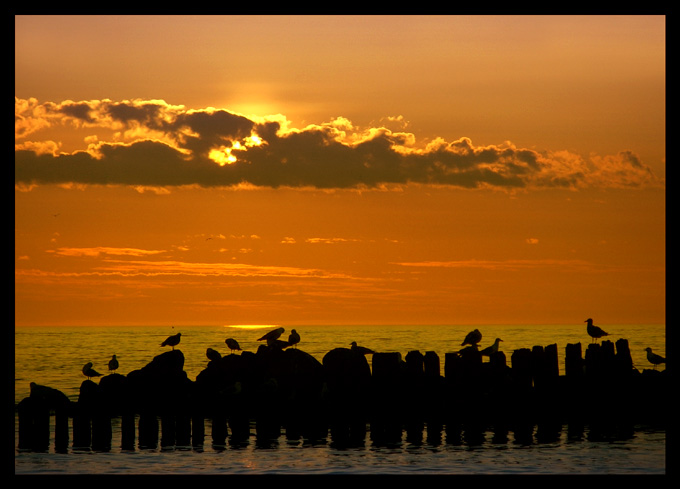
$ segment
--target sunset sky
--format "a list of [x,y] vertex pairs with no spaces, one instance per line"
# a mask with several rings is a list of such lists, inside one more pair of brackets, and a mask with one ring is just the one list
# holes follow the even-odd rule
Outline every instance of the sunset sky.
[[580,324],[589,316],[601,323],[665,323],[665,90],[665,16],[16,16],[15,21],[15,325],[407,324]]

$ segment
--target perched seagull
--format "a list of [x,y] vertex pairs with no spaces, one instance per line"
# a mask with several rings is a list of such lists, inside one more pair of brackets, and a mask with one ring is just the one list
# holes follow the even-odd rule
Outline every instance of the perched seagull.
[[274,350],[279,349],[281,350],[291,346],[289,342],[284,340],[276,339],[268,339],[267,342],[267,346],[270,350]]
[[648,361],[654,365],[654,369],[656,369],[656,366],[662,363],[666,363],[666,359],[663,357],[659,355],[652,352],[652,348],[648,347],[644,349],[647,353],[647,357]]
[[362,346],[358,346],[355,340],[351,343],[351,351],[353,351],[361,354],[363,355],[372,354],[376,353],[374,351],[368,348]]
[[231,338],[227,338],[225,341],[228,347],[232,352],[235,351],[241,351],[241,349],[239,344],[236,339]]
[[178,345],[180,343],[181,337],[181,333],[176,333],[178,334],[170,336],[160,344],[162,345],[160,346],[171,346],[172,350],[174,350],[174,346]]
[[502,342],[503,340],[497,337],[492,345],[486,348],[481,351],[481,355],[490,356],[498,351],[499,347],[499,342]]
[[297,330],[293,329],[292,330],[288,338],[288,340],[289,346],[293,346],[298,344],[300,341],[300,335],[295,331]]
[[108,364],[109,369],[110,371],[114,371],[118,369],[119,365],[119,363],[115,354],[114,354]]
[[102,375],[94,370],[92,367],[93,367],[93,363],[91,362],[87,362],[83,367],[82,371],[85,376],[89,379],[93,377],[97,377]]
[[218,351],[211,348],[207,348],[206,353],[207,358],[212,361],[217,361],[221,360],[222,356],[221,355]]
[[587,322],[587,333],[592,337],[594,341],[604,336],[608,336],[608,333],[601,329],[600,327],[593,325],[593,320],[590,318],[583,322]]
[[277,340],[283,333],[285,331],[283,327],[280,327],[270,331],[257,340],[258,341],[266,340],[268,343],[271,341]]
[[482,336],[481,332],[477,329],[476,329],[466,335],[465,339],[461,345],[462,346],[468,344],[472,346],[476,347],[479,342],[481,341],[482,337]]

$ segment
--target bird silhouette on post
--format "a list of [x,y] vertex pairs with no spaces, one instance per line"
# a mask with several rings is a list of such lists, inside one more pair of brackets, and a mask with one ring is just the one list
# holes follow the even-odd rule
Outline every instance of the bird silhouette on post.
[[266,340],[268,345],[270,346],[275,343],[275,342],[283,333],[285,331],[283,327],[280,327],[270,331],[261,337],[256,341]]
[[357,341],[353,341],[350,345],[351,345],[351,351],[361,354],[361,355],[374,354],[375,352],[369,348],[357,345]]
[[82,371],[85,376],[89,379],[93,377],[98,377],[102,375],[93,369],[93,364],[92,362],[88,362],[83,366]]
[[658,364],[666,363],[666,359],[663,357],[657,354],[653,353],[652,348],[648,347],[644,349],[647,353],[647,358],[649,362],[653,364],[655,370]]
[[211,361],[215,361],[218,362],[222,357],[220,353],[216,350],[211,348],[207,348],[206,353],[207,358]]
[[108,367],[110,371],[115,371],[118,369],[119,365],[119,363],[115,354],[114,354],[108,364]]
[[477,347],[477,344],[481,341],[482,337],[482,336],[481,332],[477,329],[475,329],[467,334],[464,340],[461,344],[461,346],[468,344],[474,347]]
[[484,356],[489,356],[489,357],[494,353],[496,353],[499,349],[499,343],[503,341],[502,339],[498,338],[496,338],[493,344],[485,349],[481,350],[480,354]]
[[608,333],[604,331],[604,330],[597,326],[593,325],[593,319],[589,318],[583,322],[587,322],[587,334],[592,337],[591,343],[604,336],[608,336]]
[[232,353],[235,351],[241,351],[241,349],[239,344],[236,339],[230,338],[226,338],[225,342]]
[[292,346],[296,348],[296,346],[300,341],[300,336],[296,331],[295,329],[292,329],[290,334],[288,338],[288,342],[289,346]]
[[180,343],[181,337],[181,333],[177,333],[176,335],[169,336],[168,338],[161,343],[161,347],[167,346],[171,346],[172,350],[174,350],[174,347]]

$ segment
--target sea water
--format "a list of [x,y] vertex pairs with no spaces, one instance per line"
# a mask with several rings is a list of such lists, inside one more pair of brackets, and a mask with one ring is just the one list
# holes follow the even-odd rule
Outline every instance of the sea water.
[[[657,427],[637,426],[633,435],[621,440],[590,440],[586,431],[578,440],[567,434],[566,426],[558,439],[547,443],[520,443],[512,438],[500,443],[489,432],[472,444],[448,441],[444,433],[429,433],[426,426],[421,437],[404,436],[401,442],[387,446],[374,444],[368,432],[365,442],[351,448],[334,446],[330,437],[324,440],[289,439],[283,431],[279,439],[262,447],[253,437],[245,443],[215,447],[210,445],[208,436],[202,449],[185,447],[127,450],[120,449],[120,420],[114,418],[112,448],[106,452],[69,450],[65,453],[56,453],[53,447],[45,453],[15,450],[15,474],[393,474],[666,474],[666,432]],[[206,350],[209,346],[225,355],[230,353],[224,341],[228,336],[237,339],[243,350],[257,351],[261,334],[280,325],[251,326],[227,325],[223,326],[159,327],[24,327],[15,329],[15,403],[28,396],[30,381],[58,389],[75,401],[83,379],[82,366],[90,361],[101,374],[108,374],[108,361],[114,353],[120,362],[118,373],[124,374],[143,367],[157,355],[170,348],[159,346],[167,336],[181,332],[182,340],[178,347],[185,356],[184,370],[192,381],[207,365]],[[442,361],[446,353],[459,350],[466,333],[476,327],[483,333],[481,347],[489,346],[498,337],[509,361],[513,350],[558,344],[560,373],[564,375],[564,349],[568,343],[581,343],[584,351],[591,340],[585,332],[585,324],[536,326],[500,325],[470,326],[453,325],[407,326],[286,326],[285,338],[293,327],[302,336],[298,347],[321,361],[327,352],[338,347],[348,348],[352,341],[381,352],[399,352],[404,356],[410,351],[435,351]],[[639,370],[650,368],[644,349],[649,347],[665,357],[665,325],[606,325],[611,339],[627,338],[635,367]],[[18,423],[15,415],[15,448],[17,444]],[[210,433],[210,420],[206,420],[206,433]]]

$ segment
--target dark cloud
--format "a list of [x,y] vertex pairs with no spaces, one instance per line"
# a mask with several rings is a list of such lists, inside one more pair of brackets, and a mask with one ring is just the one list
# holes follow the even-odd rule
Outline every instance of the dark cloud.
[[[70,154],[38,153],[35,144],[22,146],[18,140],[15,155],[15,184],[77,183],[152,186],[200,185],[206,187],[229,186],[245,183],[269,187],[372,188],[386,184],[406,184],[411,183],[445,185],[467,188],[493,187],[498,188],[558,187],[575,188],[595,185],[618,186],[640,186],[655,181],[650,170],[631,151],[594,160],[563,152],[552,154],[514,147],[508,143],[498,146],[476,147],[467,137],[448,143],[441,141],[420,150],[408,145],[406,136],[381,128],[348,137],[346,128],[331,124],[309,127],[303,130],[284,130],[277,121],[255,121],[225,110],[211,109],[192,111],[170,106],[161,101],[125,102],[96,101],[45,105],[42,112],[57,120],[58,116],[101,127],[116,124],[121,133],[132,129],[148,131],[148,138],[126,144],[100,142],[88,149]],[[40,126],[35,115],[27,116],[25,100],[17,117],[17,133],[24,137],[31,134],[30,125]],[[218,165],[210,151],[219,151],[235,159],[229,164]],[[33,115],[38,106],[33,104]]]

